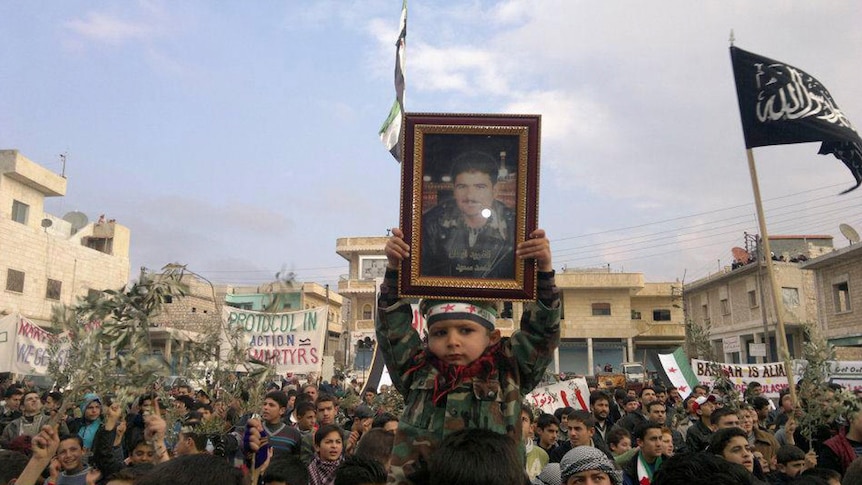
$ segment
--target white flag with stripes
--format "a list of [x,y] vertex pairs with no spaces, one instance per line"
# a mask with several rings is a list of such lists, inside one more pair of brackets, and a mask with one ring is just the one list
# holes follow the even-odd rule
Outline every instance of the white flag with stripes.
[[405,79],[404,72],[406,28],[407,18],[407,0],[403,0],[399,32],[396,44],[395,84],[396,98],[391,108],[389,115],[379,131],[379,136],[386,147],[397,161],[401,163],[401,142],[403,125]]

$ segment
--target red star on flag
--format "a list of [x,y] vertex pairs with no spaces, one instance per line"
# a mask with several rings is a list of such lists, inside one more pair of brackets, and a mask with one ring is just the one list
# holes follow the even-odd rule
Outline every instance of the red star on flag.
[[668,372],[673,373],[677,372],[678,370],[678,369],[671,367],[667,369]]
[[650,485],[650,480],[646,477],[644,477],[640,480],[639,484],[642,485]]
[[683,392],[685,392],[687,388],[687,386],[679,386],[678,389],[678,391]]
[[448,304],[443,307],[443,311],[448,312],[453,311],[455,307],[453,304]]
[[467,307],[467,311],[471,313],[473,313],[477,310],[475,306],[471,305]]

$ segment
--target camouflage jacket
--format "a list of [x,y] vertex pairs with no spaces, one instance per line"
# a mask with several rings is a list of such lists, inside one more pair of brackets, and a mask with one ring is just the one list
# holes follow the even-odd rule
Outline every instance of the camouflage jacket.
[[511,435],[518,443],[522,443],[519,416],[523,397],[539,383],[559,344],[560,336],[559,292],[554,283],[553,273],[540,273],[538,287],[539,301],[525,304],[519,330],[509,338],[504,338],[494,358],[495,366],[485,375],[479,375],[450,392],[437,407],[433,403],[435,380],[440,372],[431,363],[421,364],[423,345],[417,332],[412,327],[413,315],[409,301],[397,299],[397,271],[387,271],[379,298],[379,316],[376,328],[378,343],[394,385],[405,398],[405,405],[394,443],[391,465],[396,484],[410,484],[408,477],[415,473],[422,474],[430,454],[447,434],[466,428],[484,428]]

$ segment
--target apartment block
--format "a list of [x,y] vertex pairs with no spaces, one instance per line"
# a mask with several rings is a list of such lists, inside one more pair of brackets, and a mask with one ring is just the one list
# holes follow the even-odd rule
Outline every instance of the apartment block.
[[641,362],[652,368],[655,353],[670,353],[684,343],[685,335],[681,284],[668,282],[646,282],[642,273],[613,273],[605,269],[567,269],[556,274],[556,282],[561,291],[563,308],[558,366],[559,372],[572,372],[585,375],[592,375],[608,366],[618,371],[621,362]]
[[18,150],[0,150],[0,289],[0,314],[18,313],[43,326],[49,326],[53,309],[58,304],[74,305],[80,297],[106,289],[117,289],[128,283],[130,232],[128,228],[102,217],[91,223],[81,212],[72,212],[59,216],[45,213],[45,200],[49,197],[62,197],[66,194],[67,180],[21,155]]
[[862,361],[862,244],[857,243],[818,257],[802,264],[803,269],[813,271],[814,287],[817,303],[817,314],[823,336],[836,348],[836,357],[840,360]]

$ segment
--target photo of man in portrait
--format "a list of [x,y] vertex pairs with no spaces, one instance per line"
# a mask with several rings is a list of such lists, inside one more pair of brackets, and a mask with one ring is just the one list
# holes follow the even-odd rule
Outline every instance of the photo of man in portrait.
[[437,204],[422,215],[420,263],[421,276],[514,279],[516,214],[514,210],[498,199],[498,180],[502,163],[484,150],[469,150],[455,156],[447,178],[451,181],[451,197],[443,197]]

